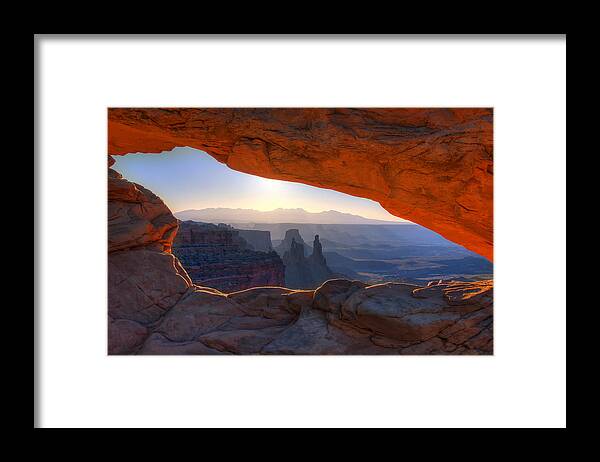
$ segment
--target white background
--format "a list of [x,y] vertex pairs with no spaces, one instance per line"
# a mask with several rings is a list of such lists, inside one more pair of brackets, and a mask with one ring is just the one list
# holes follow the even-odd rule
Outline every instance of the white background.
[[[208,427],[254,426],[395,427],[550,427],[566,425],[566,42],[565,38],[516,40],[401,39],[321,40],[165,39],[161,40],[69,39],[38,37],[39,113],[38,142],[40,216],[39,289],[39,426]],[[495,353],[494,357],[107,357],[106,352],[106,157],[107,106],[260,106],[415,107],[438,106],[493,106],[495,110]]]

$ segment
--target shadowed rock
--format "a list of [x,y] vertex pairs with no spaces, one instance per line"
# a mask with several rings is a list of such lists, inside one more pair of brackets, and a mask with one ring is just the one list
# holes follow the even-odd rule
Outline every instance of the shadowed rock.
[[305,250],[306,246],[299,233],[296,229],[286,231],[286,237],[279,247],[280,251],[286,249],[283,255],[283,262],[285,266],[285,285],[290,288],[307,289],[312,289],[317,287],[328,279],[335,277],[333,271],[327,266],[318,235],[315,236],[311,256],[305,257]]
[[287,229],[284,238],[281,242],[275,249],[279,254],[283,257],[285,253],[291,251],[292,241],[293,241],[303,247],[303,256],[307,254],[311,251],[310,247],[306,244],[300,234],[298,229]]
[[267,252],[257,251],[241,237],[238,230],[224,224],[214,225],[215,224],[187,221],[179,223],[179,230],[173,242],[173,252],[183,264],[190,277],[195,284],[211,286],[225,292],[231,292],[258,286],[281,286],[285,285],[284,276],[284,265],[278,254],[272,250]]

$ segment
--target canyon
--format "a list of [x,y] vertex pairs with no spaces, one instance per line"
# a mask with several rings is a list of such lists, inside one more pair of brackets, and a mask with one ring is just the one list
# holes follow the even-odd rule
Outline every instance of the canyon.
[[108,354],[396,354],[488,355],[493,353],[493,281],[462,282],[442,280],[423,286],[404,283],[371,284],[349,279],[329,279],[315,289],[305,290],[281,287],[259,287],[230,292],[195,283],[172,250],[181,224],[159,197],[141,185],[128,181],[110,167],[114,161],[111,156],[135,152],[158,152],[182,145],[201,149],[232,168],[266,177],[302,182],[377,200],[391,213],[423,225],[491,260],[492,256],[492,111],[487,109],[306,109],[109,109],[108,232]]
[[[197,223],[191,221],[179,222],[179,229],[172,246],[172,251],[185,268],[193,283],[200,285],[206,285],[225,292],[231,292],[259,286],[285,286],[284,265],[278,254],[272,250],[269,233],[261,231],[241,231],[224,224]],[[253,246],[248,241],[254,242]],[[260,249],[270,249],[265,251]]]

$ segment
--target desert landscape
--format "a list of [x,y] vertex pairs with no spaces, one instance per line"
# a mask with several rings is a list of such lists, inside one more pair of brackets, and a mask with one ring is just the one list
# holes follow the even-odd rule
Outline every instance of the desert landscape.
[[[108,354],[245,354],[488,355],[493,353],[493,110],[464,108],[404,109],[281,109],[113,108],[108,110]],[[392,222],[331,210],[316,213],[297,208],[266,211],[220,207],[172,211],[158,194],[116,171],[115,159],[137,152],[157,156],[181,146],[195,149],[198,156],[210,156],[234,171],[328,189],[374,201],[395,217],[409,221]]]

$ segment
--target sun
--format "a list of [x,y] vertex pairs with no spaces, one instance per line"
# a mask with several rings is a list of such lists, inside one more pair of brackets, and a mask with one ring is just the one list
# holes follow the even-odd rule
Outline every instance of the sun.
[[257,188],[258,187],[264,190],[273,191],[280,189],[284,183],[283,181],[260,177],[256,177]]

